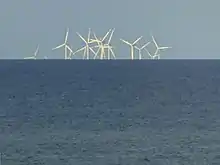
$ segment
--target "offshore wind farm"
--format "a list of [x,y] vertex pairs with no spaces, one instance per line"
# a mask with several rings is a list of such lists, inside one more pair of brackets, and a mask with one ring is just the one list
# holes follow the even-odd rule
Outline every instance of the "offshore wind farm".
[[[80,48],[75,48],[75,51],[73,50],[74,46],[68,42],[69,28],[67,28],[66,31],[63,43],[51,49],[53,50],[64,49],[64,55],[60,55],[63,56],[65,60],[70,59],[74,59],[75,56],[79,56],[79,52],[84,52],[80,59],[84,59],[88,60],[93,59],[106,60],[117,59],[117,56],[113,49],[117,48],[111,44],[111,42],[113,35],[115,31],[115,28],[109,29],[103,37],[97,37],[96,33],[90,28],[89,29],[87,38],[83,37],[79,32],[76,32],[77,36],[83,41],[83,46]],[[151,34],[151,40],[146,42],[141,46],[140,40],[143,39],[143,36],[138,37],[136,40],[131,43],[128,41],[124,39],[120,38],[120,41],[125,44],[129,46],[130,52],[130,56],[127,58],[132,60],[139,59],[137,60],[147,59],[160,59],[161,53],[163,51],[167,49],[171,49],[173,47],[169,46],[159,46],[153,34]],[[24,59],[34,60],[38,59],[37,57],[39,49],[39,44],[33,56],[24,57]],[[151,44],[155,45],[154,46],[154,50],[148,50],[148,45],[150,45]],[[153,55],[150,54],[150,52],[153,52]],[[43,59],[47,59],[49,58],[45,58]]]
[[219,51],[220,25],[219,19],[220,11],[220,1],[201,1],[195,0],[173,1],[151,0],[141,1],[111,0],[98,0],[86,1],[74,0],[55,1],[51,0],[19,1],[2,0],[0,7],[0,18],[1,22],[0,31],[0,94],[0,165],[220,165],[220,59]]

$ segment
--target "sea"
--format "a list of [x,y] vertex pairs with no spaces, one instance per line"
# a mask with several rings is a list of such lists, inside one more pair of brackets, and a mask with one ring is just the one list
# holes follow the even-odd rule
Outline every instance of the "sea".
[[220,165],[220,60],[89,60],[0,60],[0,141],[1,165]]

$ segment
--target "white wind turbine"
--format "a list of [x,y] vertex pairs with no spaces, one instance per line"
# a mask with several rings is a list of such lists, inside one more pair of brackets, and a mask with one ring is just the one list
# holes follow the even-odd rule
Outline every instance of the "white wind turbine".
[[131,58],[133,61],[134,57],[134,49],[136,45],[136,43],[144,36],[142,36],[138,38],[132,43],[129,43],[128,41],[121,39],[120,40],[126,44],[130,46],[131,54]]
[[84,50],[83,60],[84,58],[89,59],[89,54],[90,50],[93,54],[95,54],[94,50],[89,46],[89,44],[94,42],[96,41],[91,41],[90,39],[91,29],[89,28],[88,36],[87,40],[81,36],[78,32],[76,32],[78,36],[82,39],[85,44],[85,46],[77,50],[73,53],[73,55],[79,52]]
[[95,34],[94,32],[94,35],[95,39],[99,41],[97,41],[98,45],[93,47],[99,48],[98,49],[95,56],[94,55],[94,59],[96,58],[99,52],[100,51],[101,51],[100,54],[100,59],[106,58],[105,57],[105,49],[107,49],[108,56],[106,57],[109,59],[111,59],[111,54],[115,60],[116,58],[115,53],[113,51],[113,46],[110,45],[111,40],[114,32],[115,30],[115,28],[111,29],[110,29],[107,34],[104,38],[104,40],[111,31],[111,33],[109,39],[107,43],[105,43],[103,39],[99,40],[98,39]]
[[[109,30],[105,35],[104,37],[99,39],[97,38],[95,33],[93,31],[93,34],[95,38],[96,39],[92,39],[89,41],[94,42],[95,42],[99,45],[97,45],[92,48],[98,48],[98,49],[94,57],[95,60],[98,55],[99,51],[101,51],[100,54],[100,59],[103,59],[105,56],[105,48],[110,48],[110,49],[112,48],[107,45],[105,41],[107,37],[112,30],[113,29],[109,29]],[[111,52],[113,52],[112,50]]]
[[156,48],[155,54],[157,54],[162,50],[169,49],[173,47],[169,47],[165,46],[167,47],[163,46],[159,46],[156,41],[153,35],[151,34],[152,39],[156,47]]
[[69,59],[67,55],[67,50],[72,51],[72,50],[67,44],[68,36],[69,32],[69,28],[67,28],[67,29],[64,42],[63,44],[57,46],[57,47],[51,49],[53,50],[58,49],[64,47],[64,59]]
[[31,59],[36,60],[36,57],[39,51],[39,45],[38,45],[35,52],[33,56],[26,57],[23,59]]
[[142,49],[146,48],[151,42],[147,42],[147,43],[142,46],[143,47],[139,47],[135,46],[135,47],[138,51],[139,56],[139,60],[143,59],[142,58],[142,54],[141,53]]

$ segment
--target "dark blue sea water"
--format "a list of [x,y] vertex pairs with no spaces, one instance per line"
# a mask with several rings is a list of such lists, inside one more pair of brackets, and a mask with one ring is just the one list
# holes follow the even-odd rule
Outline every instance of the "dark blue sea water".
[[128,61],[118,60],[113,61],[47,60],[10,60],[6,61],[2,60],[0,64],[0,151],[2,155],[2,165],[124,165],[196,165],[220,164],[220,60],[156,60]]

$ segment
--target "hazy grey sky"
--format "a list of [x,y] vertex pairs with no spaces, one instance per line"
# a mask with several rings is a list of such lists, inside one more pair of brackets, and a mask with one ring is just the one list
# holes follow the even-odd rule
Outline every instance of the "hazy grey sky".
[[24,0],[20,1],[10,0],[1,0],[0,11],[0,58],[22,58],[29,55],[32,55],[36,48],[37,44],[40,44],[40,48],[39,57],[48,56],[48,58],[55,58],[59,57],[63,58],[63,50],[52,51],[51,48],[63,42],[66,28],[70,27],[69,42],[75,50],[81,46],[82,42],[76,34],[77,31],[86,37],[89,26],[101,37],[110,28],[116,28],[116,30],[111,43],[116,47],[115,50],[116,55],[122,58],[129,57],[129,47],[118,40],[121,38],[128,40],[135,40],[138,36],[143,35],[145,40],[151,40],[149,32],[153,33],[159,44],[166,46],[172,46],[173,48],[161,54],[161,58],[169,58],[173,59],[180,58],[219,58],[220,54],[218,50],[219,46],[220,30],[219,11],[220,1],[214,0],[210,1],[204,0],[116,0],[56,0]]

